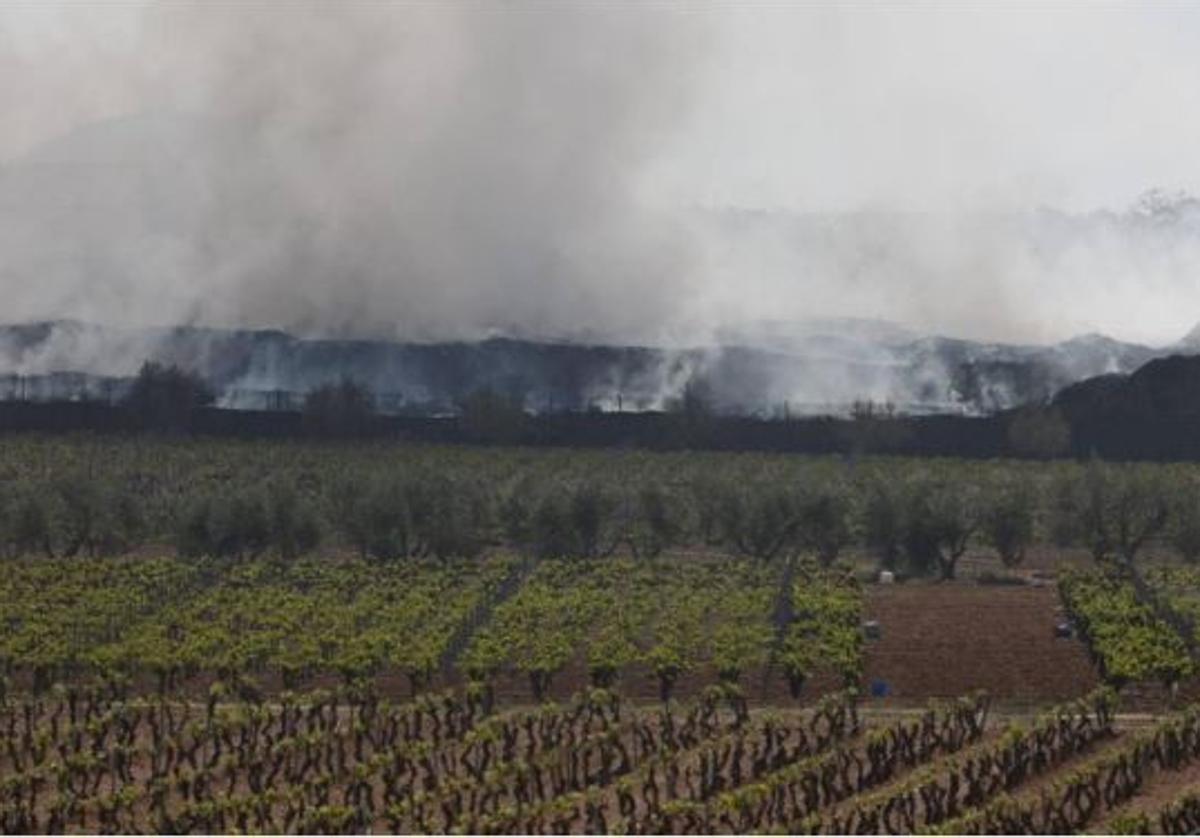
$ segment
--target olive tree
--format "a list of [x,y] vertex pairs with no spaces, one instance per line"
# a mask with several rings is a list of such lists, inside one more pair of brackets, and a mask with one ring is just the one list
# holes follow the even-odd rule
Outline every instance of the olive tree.
[[196,500],[182,517],[176,534],[177,548],[181,555],[190,557],[207,556],[241,558],[255,558],[273,549],[280,558],[291,559],[313,550],[320,541],[321,531],[319,521],[312,506],[296,494],[290,487],[275,485],[263,490],[209,495]]
[[292,559],[311,551],[319,544],[321,537],[320,524],[313,507],[288,486],[277,484],[269,489],[267,499],[267,520],[269,541],[282,559]]
[[1142,466],[1116,466],[1093,460],[1074,482],[1073,489],[1060,503],[1059,513],[1064,515],[1069,523],[1063,530],[1087,548],[1098,563],[1130,567],[1149,541],[1163,533],[1170,519],[1169,494],[1158,470]]
[[951,580],[955,578],[958,563],[983,520],[983,510],[978,487],[964,482],[936,481],[920,481],[907,492],[902,539],[906,557],[911,568],[918,573],[938,572],[943,580]]
[[40,552],[52,558],[54,554],[49,496],[39,484],[23,483],[9,484],[0,489],[0,552],[10,556],[17,556]]
[[361,555],[381,561],[432,556],[442,560],[475,557],[482,551],[488,539],[491,515],[488,498],[474,481],[461,476],[419,474],[409,478],[383,477],[365,487],[345,486],[333,503],[337,524],[344,537]]
[[677,543],[680,539],[683,530],[682,515],[674,498],[657,483],[646,483],[639,487],[631,497],[627,495],[624,502],[625,536],[632,552],[637,557],[654,558]]
[[524,538],[526,548],[540,557],[561,557],[594,558],[611,555],[625,537],[619,512],[621,504],[616,494],[596,481],[587,480],[573,485],[555,485],[548,488],[532,504],[521,495],[515,494],[505,502],[506,530]]
[[767,561],[794,551],[800,523],[799,517],[800,509],[795,494],[785,488],[771,484],[752,484],[739,490],[733,487],[727,487],[719,512],[719,524],[723,543],[738,553]]
[[442,476],[410,483],[408,493],[410,508],[422,509],[422,514],[414,519],[417,535],[423,539],[429,553],[441,560],[453,558],[473,558],[479,555],[486,545],[491,518],[489,499],[486,493],[478,484],[466,477]]
[[271,542],[266,504],[262,492],[251,492],[206,496],[196,499],[184,513],[177,532],[177,550],[185,557],[213,556],[217,557],[256,558],[266,550]]
[[1170,521],[1168,535],[1171,544],[1185,561],[1194,563],[1200,560],[1200,483],[1190,480],[1183,483],[1173,491],[1170,501]]
[[1011,568],[1018,566],[1023,561],[1027,547],[1033,542],[1036,510],[1036,495],[1027,484],[1015,481],[991,487],[985,502],[983,521],[983,534],[987,542],[996,550],[1005,566]]
[[823,566],[828,567],[834,562],[851,539],[850,523],[850,503],[847,488],[838,481],[824,481],[807,489],[799,500],[797,544],[812,552]]
[[865,488],[861,512],[861,527],[865,546],[876,555],[882,568],[886,570],[896,570],[902,553],[904,537],[904,512],[905,500],[902,487],[893,482],[880,479],[872,482]]
[[139,542],[144,530],[144,522],[141,508],[132,495],[116,486],[83,475],[64,479],[57,484],[57,497],[64,556],[75,556],[83,550],[88,556],[111,555],[127,551]]

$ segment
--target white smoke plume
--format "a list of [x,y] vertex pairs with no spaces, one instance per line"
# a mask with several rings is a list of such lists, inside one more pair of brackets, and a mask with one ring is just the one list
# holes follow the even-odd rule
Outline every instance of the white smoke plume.
[[[445,339],[499,332],[650,340],[681,308],[690,251],[673,221],[638,197],[638,175],[691,95],[689,81],[701,35],[687,17],[578,4],[270,3],[159,4],[142,10],[115,71],[101,65],[94,84],[142,107],[38,145],[0,169],[0,247],[6,255],[0,276],[8,295],[7,319],[65,317],[286,327],[300,332]],[[11,75],[3,93],[23,112],[37,112],[35,65],[22,66],[10,56],[6,63],[34,86],[23,91]],[[83,29],[60,36],[72,67],[90,41]]]
[[[1132,203],[1150,186],[1200,193],[1200,61],[1194,48],[1200,13],[1183,7],[967,7],[937,3],[767,6],[718,4],[259,2],[4,5],[0,14],[0,278],[4,322],[70,317],[104,324],[281,328],[309,336],[452,340],[495,334],[704,348],[735,334],[737,343],[772,348],[775,333],[815,317],[885,318],[910,325],[917,333],[1050,343],[1092,330],[1156,345],[1171,343],[1200,318],[1200,214],[1187,196]],[[924,398],[893,387],[890,350],[835,340],[805,354],[873,356],[858,378],[779,361],[763,391],[821,405],[851,395]],[[111,352],[77,341],[24,361],[30,370],[56,365],[125,370],[140,351],[136,343]]]

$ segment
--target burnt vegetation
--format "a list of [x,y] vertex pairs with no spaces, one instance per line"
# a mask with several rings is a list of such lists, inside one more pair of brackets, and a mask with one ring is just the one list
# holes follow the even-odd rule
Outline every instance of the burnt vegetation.
[[1104,376],[1069,386],[1050,401],[984,416],[904,415],[888,404],[857,402],[849,416],[792,416],[786,412],[770,418],[730,414],[717,409],[711,386],[704,377],[694,377],[660,410],[577,410],[543,403],[534,411],[518,387],[481,386],[458,398],[450,415],[404,415],[380,409],[380,399],[362,382],[346,377],[317,386],[290,410],[287,399],[278,399],[273,410],[238,410],[215,406],[215,389],[198,374],[177,366],[146,362],[121,398],[89,397],[71,401],[41,402],[19,399],[0,402],[0,430],[143,432],[246,437],[391,438],[440,443],[666,449],[773,451],[818,454],[990,457],[1002,456],[1041,460],[1098,456],[1109,459],[1200,460],[1200,438],[1191,431],[1200,417],[1195,381],[1200,381],[1200,359],[1179,356],[1152,361],[1131,376]]

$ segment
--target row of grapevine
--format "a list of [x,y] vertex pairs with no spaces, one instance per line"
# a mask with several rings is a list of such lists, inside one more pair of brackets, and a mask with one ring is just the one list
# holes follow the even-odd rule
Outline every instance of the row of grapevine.
[[1200,789],[1190,786],[1155,812],[1136,812],[1123,814],[1113,819],[1108,825],[1108,831],[1114,834],[1175,835],[1194,835],[1200,833]]
[[1068,573],[1059,578],[1059,587],[1062,600],[1105,681],[1117,688],[1129,682],[1156,679],[1170,686],[1191,675],[1195,670],[1186,645],[1176,630],[1156,615],[1150,606],[1140,601],[1131,582],[1098,573]]
[[1047,772],[1066,760],[1113,736],[1116,695],[1110,688],[1102,688],[1085,697],[1053,708],[1027,727],[1014,723],[1006,727],[994,741],[986,742],[909,775],[905,779],[874,794],[858,797],[810,826],[824,834],[910,834],[937,826],[1016,788],[1030,778]]
[[504,667],[528,677],[535,697],[543,698],[553,676],[573,662],[584,664],[594,685],[606,688],[637,664],[654,672],[665,700],[678,677],[707,666],[727,682],[735,684],[742,673],[766,663],[772,636],[768,615],[778,572],[766,566],[729,560],[723,562],[611,559],[592,561],[544,560],[515,595],[497,608],[490,623],[477,634],[463,656],[460,666],[475,680],[485,680]]
[[122,699],[97,688],[71,689],[42,699],[4,700],[0,714],[0,832],[210,832],[364,832],[385,828],[394,832],[490,831],[511,817],[514,810],[544,832],[551,827],[551,809],[583,796],[606,799],[593,814],[606,825],[619,826],[631,789],[653,787],[708,800],[730,783],[762,776],[857,734],[858,722],[851,693],[831,697],[810,711],[784,718],[767,714],[752,721],[707,699],[690,706],[638,713],[605,690],[590,691],[568,705],[490,716],[452,694],[425,696],[409,704],[393,705],[369,690],[350,687],[329,692],[282,696],[278,702],[210,702],[204,706],[161,697]]
[[809,831],[823,811],[887,782],[901,772],[923,764],[940,755],[954,753],[979,740],[984,733],[989,702],[983,694],[935,705],[919,719],[905,719],[866,733],[865,737],[788,765],[706,801],[677,800],[654,807],[632,831],[653,834],[719,834],[779,831]]
[[862,591],[850,572],[805,565],[790,588],[794,616],[781,639],[771,621],[784,567],[737,559],[546,559],[530,564],[505,554],[477,560],[417,560],[380,566],[360,559],[325,560],[307,557],[292,562],[114,558],[10,561],[0,583],[0,672],[11,683],[42,691],[55,683],[99,679],[117,688],[134,683],[169,693],[209,676],[233,694],[261,688],[296,688],[328,675],[347,682],[387,675],[404,675],[414,693],[429,687],[439,672],[461,675],[469,690],[490,701],[498,676],[527,679],[534,699],[545,700],[554,676],[568,669],[599,687],[612,687],[623,677],[656,682],[663,701],[670,698],[678,681],[720,683],[730,701],[741,704],[746,673],[783,671],[796,692],[813,673],[835,673],[848,685],[858,684],[862,663]]
[[851,573],[807,565],[797,574],[791,589],[791,618],[785,629],[776,660],[788,681],[793,697],[798,696],[805,682],[817,671],[836,672],[846,684],[857,684],[862,676],[864,641],[862,628],[863,610],[863,594],[856,578]]
[[1200,706],[1192,706],[1157,723],[1151,730],[1129,734],[1129,741],[1118,748],[1104,753],[1074,770],[1035,798],[1024,800],[1003,796],[942,826],[945,834],[1063,834],[1076,832],[1088,826],[1101,813],[1115,809],[1138,794],[1149,776],[1157,772],[1177,771],[1200,758]]
[[8,674],[31,672],[35,688],[86,675],[115,680],[152,676],[164,692],[197,673],[212,673],[230,686],[262,673],[279,673],[286,688],[316,674],[335,673],[347,680],[367,677],[389,668],[406,674],[416,690],[428,685],[457,629],[510,573],[512,560],[496,558],[483,562],[413,563],[382,569],[359,562],[329,562],[310,558],[288,565],[258,562],[212,567],[178,560],[98,559],[86,563],[26,561],[12,564],[0,582],[0,623],[8,629],[0,638],[0,661]]

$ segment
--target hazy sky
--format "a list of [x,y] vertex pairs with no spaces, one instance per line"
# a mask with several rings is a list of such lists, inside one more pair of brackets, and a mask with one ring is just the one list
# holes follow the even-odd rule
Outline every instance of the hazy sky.
[[1200,218],[1146,220],[1127,211],[1146,189],[1200,192],[1200,9],[1179,4],[960,3],[946,4],[264,3],[260,4],[22,3],[0,2],[0,241],[0,283],[17,292],[12,317],[183,318],[223,323],[439,337],[492,329],[688,341],[730,321],[832,315],[890,317],[946,333],[1050,341],[1093,330],[1150,342],[1170,342],[1200,320]]

